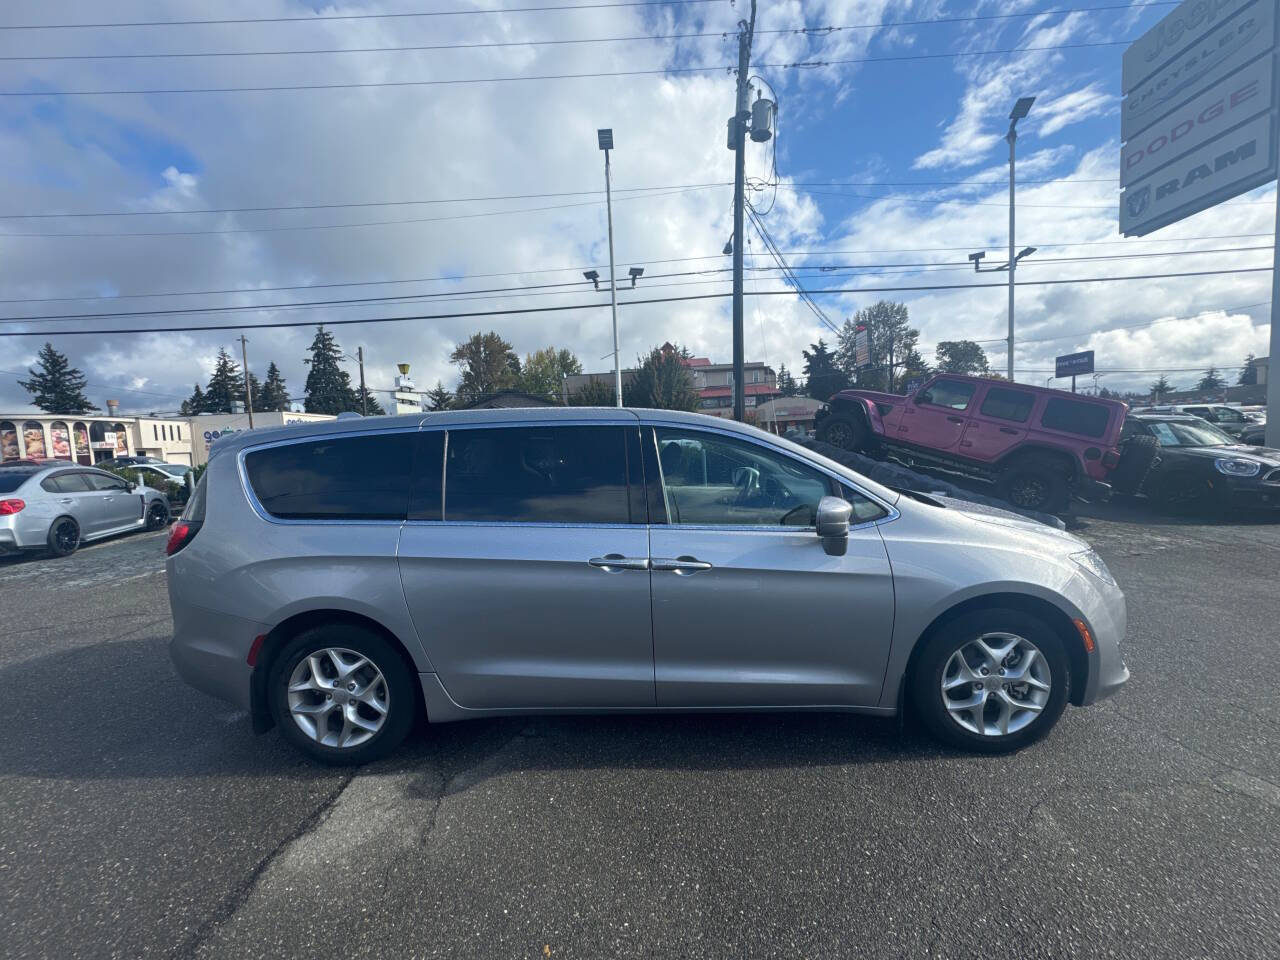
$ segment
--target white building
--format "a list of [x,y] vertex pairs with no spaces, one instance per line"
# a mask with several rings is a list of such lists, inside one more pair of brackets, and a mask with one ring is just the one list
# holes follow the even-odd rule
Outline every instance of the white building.
[[88,465],[117,456],[148,455],[170,462],[192,464],[191,427],[185,419],[127,417],[116,415],[80,415],[35,413],[31,414],[0,414],[0,460],[31,459],[64,459]]
[[[211,445],[219,437],[238,433],[249,428],[249,416],[245,413],[229,414],[204,414],[191,418],[187,421],[190,438],[189,451],[194,467],[207,462]],[[254,412],[253,417],[255,428],[275,427],[292,424],[333,420],[334,416],[314,413],[279,411]]]

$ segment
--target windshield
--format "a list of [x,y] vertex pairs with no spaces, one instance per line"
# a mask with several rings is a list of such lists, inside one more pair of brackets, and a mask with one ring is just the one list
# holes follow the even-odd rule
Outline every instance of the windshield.
[[1148,428],[1162,447],[1201,447],[1230,445],[1236,442],[1233,438],[1218,428],[1206,422],[1182,421],[1156,421],[1148,424]]

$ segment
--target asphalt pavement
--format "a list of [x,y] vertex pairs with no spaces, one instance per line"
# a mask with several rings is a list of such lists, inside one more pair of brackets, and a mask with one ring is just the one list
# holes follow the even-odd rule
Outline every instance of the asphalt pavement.
[[895,722],[838,715],[687,716],[480,721],[426,728],[394,759],[355,773],[316,767],[294,755],[274,732],[255,738],[245,715],[183,686],[170,667],[161,534],[131,536],[87,549],[66,560],[0,561],[0,689],[8,693],[6,736],[0,739],[0,896],[4,955],[15,957],[732,957],[1274,957],[1280,954],[1280,660],[1278,656],[1280,524],[1172,521],[1121,506],[1091,509],[1075,526],[1104,556],[1129,596],[1130,634],[1124,649],[1134,679],[1116,698],[1089,709],[1070,708],[1049,740],[1010,758],[981,758],[945,751]]

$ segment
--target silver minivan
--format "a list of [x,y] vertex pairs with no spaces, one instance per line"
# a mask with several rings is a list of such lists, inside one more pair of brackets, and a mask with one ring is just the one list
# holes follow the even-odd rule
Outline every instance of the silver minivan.
[[172,659],[189,684],[248,710],[258,733],[274,726],[310,756],[333,762],[364,762],[393,750],[422,715],[432,722],[532,713],[836,709],[885,716],[911,709],[934,735],[952,745],[989,754],[1019,749],[1047,734],[1067,704],[1086,705],[1117,690],[1129,677],[1118,648],[1126,626],[1124,597],[1096,552],[1071,534],[1009,514],[972,512],[965,503],[893,491],[787,440],[722,419],[654,409],[541,408],[446,412],[247,431],[218,441],[205,474],[168,542],[168,583],[174,623]]

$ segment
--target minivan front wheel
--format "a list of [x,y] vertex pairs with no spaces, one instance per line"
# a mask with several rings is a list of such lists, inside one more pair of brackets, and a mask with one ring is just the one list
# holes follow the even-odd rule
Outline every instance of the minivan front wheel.
[[917,661],[911,683],[913,703],[928,729],[941,741],[973,752],[1000,753],[1013,752],[1045,736],[1061,716],[1068,698],[1071,673],[1063,645],[1055,633],[1038,619],[1016,610],[991,610],[962,615],[929,638]]
[[289,642],[273,662],[268,680],[271,710],[283,735],[306,754],[330,764],[361,764],[383,757],[400,745],[412,726],[417,705],[410,673],[400,655],[386,639],[371,631],[348,625],[332,625],[308,629]]

